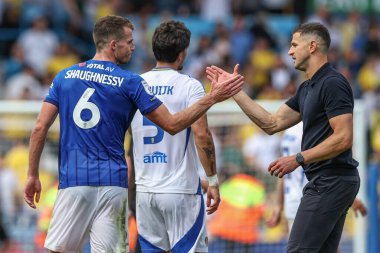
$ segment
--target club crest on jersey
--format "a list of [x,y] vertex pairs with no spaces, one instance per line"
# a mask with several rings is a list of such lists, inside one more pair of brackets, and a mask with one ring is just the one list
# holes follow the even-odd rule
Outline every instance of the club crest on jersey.
[[164,153],[157,151],[150,154],[148,154],[144,155],[144,163],[167,163],[167,155]]

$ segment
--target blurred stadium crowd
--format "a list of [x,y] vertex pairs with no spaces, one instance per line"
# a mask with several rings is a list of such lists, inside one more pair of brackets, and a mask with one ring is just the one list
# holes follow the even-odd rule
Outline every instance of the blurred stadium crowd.
[[[162,20],[175,19],[183,21],[192,32],[192,38],[183,72],[202,81],[207,89],[209,84],[205,75],[205,66],[217,65],[230,70],[238,62],[246,81],[245,90],[252,98],[270,100],[285,99],[294,94],[304,77],[302,73],[294,70],[292,59],[287,54],[293,28],[301,22],[316,21],[325,24],[331,33],[332,43],[329,58],[330,62],[345,75],[350,82],[356,99],[361,99],[365,102],[367,115],[365,123],[368,131],[368,160],[378,162],[380,158],[380,25],[378,14],[363,14],[355,10],[337,13],[322,5],[309,3],[319,1],[286,0],[164,0],[1,0],[0,8],[0,101],[14,100],[31,101],[42,101],[54,77],[60,70],[90,58],[94,52],[91,33],[94,20],[109,14],[123,15],[131,19],[135,23],[134,37],[136,48],[130,63],[122,67],[141,74],[153,67],[154,59],[151,49],[151,37],[154,29]],[[52,136],[50,142],[51,151],[46,160],[45,189],[41,206],[37,212],[25,208],[20,197],[26,175],[28,151],[27,144],[29,133],[16,134],[0,130],[0,151],[5,154],[0,159],[0,209],[12,237],[24,247],[17,249],[14,243],[12,252],[35,252],[43,239],[38,237],[38,231],[46,230],[51,209],[42,207],[51,205],[54,200],[56,186],[54,182],[57,154],[57,136]],[[253,183],[265,189],[267,199],[251,200],[258,204],[252,212],[260,214],[252,226],[260,226],[258,221],[265,215],[262,206],[269,204],[276,182],[265,173],[268,164],[280,155],[280,135],[268,136],[251,126],[219,127],[214,129],[215,141],[219,155],[218,170],[222,181],[240,173],[250,174],[260,181]],[[260,229],[262,234],[254,237],[253,241],[274,241],[282,239]]]

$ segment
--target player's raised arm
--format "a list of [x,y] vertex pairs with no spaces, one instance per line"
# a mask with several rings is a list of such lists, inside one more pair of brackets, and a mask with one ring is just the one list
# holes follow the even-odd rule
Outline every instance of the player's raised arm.
[[219,80],[217,76],[212,80],[212,84],[211,91],[208,93],[196,103],[190,107],[173,115],[168,110],[166,106],[162,104],[156,109],[146,115],[146,117],[150,120],[155,123],[167,132],[173,135],[181,131],[192,124],[198,119],[213,105],[217,103],[225,100],[233,96],[238,93],[241,89],[244,82],[243,76],[239,75],[235,75],[223,80]]
[[[275,113],[271,113],[266,110],[261,106],[250,98],[244,91],[240,91],[235,95],[233,97],[245,114],[258,126],[268,134],[273,134],[288,128],[300,122],[301,118],[299,113],[295,111],[285,104],[280,107]],[[215,66],[207,67],[206,71],[208,80],[212,81],[219,77],[219,79],[224,80],[238,74],[238,65],[236,65],[232,74],[220,68]]]

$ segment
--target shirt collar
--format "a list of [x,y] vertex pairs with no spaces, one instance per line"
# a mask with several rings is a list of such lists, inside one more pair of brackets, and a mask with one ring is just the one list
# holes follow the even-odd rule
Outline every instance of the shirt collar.
[[171,67],[166,67],[162,66],[164,67],[156,67],[151,70],[154,71],[162,71],[169,70],[178,71]]
[[309,81],[312,86],[314,86],[319,80],[321,78],[326,74],[331,67],[331,64],[328,62],[321,66],[317,71],[312,77]]

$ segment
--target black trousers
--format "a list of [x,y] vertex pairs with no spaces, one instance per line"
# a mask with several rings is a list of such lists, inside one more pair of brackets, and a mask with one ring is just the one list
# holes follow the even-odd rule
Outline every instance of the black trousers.
[[8,239],[8,237],[4,227],[3,226],[3,225],[0,220],[0,243],[3,242],[7,241]]
[[336,253],[340,240],[347,212],[349,208],[352,204],[358,192],[360,184],[359,176],[316,176],[306,185],[303,191],[303,196],[290,234],[287,252],[290,253]]

